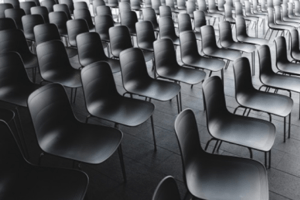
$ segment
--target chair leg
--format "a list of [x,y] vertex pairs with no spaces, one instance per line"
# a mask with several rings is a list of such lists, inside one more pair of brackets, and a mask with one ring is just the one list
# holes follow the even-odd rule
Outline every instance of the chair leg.
[[286,142],[286,117],[284,117],[284,142]]
[[153,116],[152,114],[150,118],[151,120],[152,133],[153,135],[154,146],[155,152],[157,150],[156,143],[155,133],[154,128]]
[[289,115],[289,123],[288,127],[289,125],[288,130],[288,138],[290,138],[291,134],[291,112]]
[[216,151],[218,152],[221,146],[223,141],[220,141],[220,145],[219,143],[218,147]]
[[271,149],[269,152],[269,164],[268,168],[270,169],[271,167]]
[[46,154],[43,152],[39,155],[38,163],[39,167],[41,165],[41,161],[42,157]]
[[178,115],[180,112],[180,105],[179,100],[180,102],[179,98],[179,94],[177,95],[176,96],[177,103]]
[[124,182],[127,182],[127,180],[125,168],[124,162],[122,149],[121,144],[120,144],[118,148],[118,152],[121,166],[122,170],[123,178],[124,178]]
[[214,154],[220,141],[218,140],[217,140],[213,150],[212,153],[213,154]]

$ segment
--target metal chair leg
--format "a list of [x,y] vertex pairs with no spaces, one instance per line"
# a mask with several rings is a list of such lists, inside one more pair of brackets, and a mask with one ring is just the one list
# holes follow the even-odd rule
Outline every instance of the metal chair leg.
[[127,180],[125,168],[124,162],[122,149],[121,144],[120,144],[118,148],[118,152],[121,166],[122,170],[123,178],[124,178],[124,182],[127,182]]
[[154,146],[155,152],[157,150],[156,143],[155,133],[154,128],[153,116],[152,114],[150,118],[151,120],[152,133],[153,135]]

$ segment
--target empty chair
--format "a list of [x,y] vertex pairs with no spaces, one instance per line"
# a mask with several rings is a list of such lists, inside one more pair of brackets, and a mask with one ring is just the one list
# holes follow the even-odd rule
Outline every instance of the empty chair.
[[71,47],[75,47],[76,49],[77,45],[76,40],[76,36],[80,34],[85,32],[89,32],[89,29],[87,24],[85,20],[83,19],[74,19],[72,20],[67,21],[67,22],[68,40]]
[[77,41],[77,45],[80,64],[84,67],[86,67],[96,62],[101,61],[107,62],[111,68],[111,72],[115,73],[120,71],[120,64],[119,60],[109,58],[105,55],[102,44],[99,34],[92,32],[88,32],[90,33],[83,33],[78,35],[76,39]]
[[10,29],[17,29],[16,25],[13,19],[9,18],[0,18],[0,31]]
[[120,3],[119,1],[119,6],[120,16],[121,18],[122,13],[130,12],[131,10],[130,2],[122,1]]
[[165,5],[164,6],[160,6],[159,9],[160,17],[172,17],[172,12],[170,7]]
[[25,1],[30,1],[34,2],[36,6],[40,6],[40,1],[38,0],[27,0]]
[[182,11],[186,11],[186,1],[184,0],[175,0],[176,2],[177,8],[179,11],[180,13]]
[[[104,6],[99,6],[96,8],[97,12],[97,16],[106,15],[108,15],[112,17],[113,19],[114,15],[113,17],[110,7],[103,5]],[[115,21],[114,23],[116,23]]]
[[154,132],[153,117],[152,115],[155,107],[151,102],[147,102],[140,100],[125,97],[119,94],[116,87],[112,73],[109,66],[106,62],[97,62],[93,64],[84,68],[81,72],[81,77],[86,105],[87,110],[89,114],[86,120],[87,123],[90,117],[95,117],[109,121],[115,123],[115,127],[122,125],[133,127],[139,125],[143,123],[151,117],[152,130],[155,150],[156,149],[156,145]]
[[194,12],[194,31],[196,35],[196,38],[201,39],[201,32],[200,28],[205,25],[207,25],[206,22],[205,13],[203,11],[197,10],[195,11]]
[[[193,30],[192,27],[190,15],[185,13],[182,13],[178,15],[178,27],[179,33],[181,33],[185,31],[191,31]],[[195,32],[195,35],[197,40],[201,40],[201,36],[200,32]]]
[[43,17],[40,15],[26,15],[22,17],[22,21],[24,33],[26,39],[32,42],[36,41],[35,40],[35,38],[33,30],[36,25],[43,24],[44,22]]
[[68,20],[71,20],[72,19],[71,14],[69,8],[66,4],[55,4],[53,7],[54,12],[57,12],[62,11],[66,13]]
[[287,10],[288,8],[287,14],[288,12],[288,17],[294,19],[298,19],[299,21],[299,16],[296,15],[293,10],[294,10],[294,6],[293,3],[289,2],[287,4]]
[[56,3],[55,0],[44,0],[42,1],[41,2],[41,6],[43,6],[47,8],[48,12],[49,13],[53,12],[53,7]]
[[95,17],[97,14],[97,7],[100,6],[105,6],[105,1],[103,0],[93,0],[93,10]]
[[20,4],[19,0],[3,0],[3,3],[8,3],[12,5],[14,9],[15,8],[20,8]]
[[121,25],[126,26],[128,29],[131,35],[134,36],[136,35],[136,32],[135,23],[139,22],[138,21],[136,14],[134,11],[131,11],[127,12],[121,13]]
[[46,7],[42,6],[34,6],[36,7],[32,7],[30,11],[32,15],[40,15],[42,16],[45,23],[49,23],[49,19],[48,14],[49,16],[48,9]]
[[[265,23],[266,13],[260,13],[254,12],[254,5],[252,5],[253,9],[252,8],[253,12],[252,14],[251,9],[251,5],[249,1],[248,0],[244,1],[245,11],[245,16],[249,17],[253,17],[258,18],[258,20],[261,19],[261,25],[263,29],[262,32],[264,36],[265,33]],[[257,20],[257,28],[258,30],[258,24],[259,24]]]
[[23,30],[22,22],[21,20],[22,16],[26,15],[25,14],[24,10],[19,8],[12,8],[10,9],[6,9],[5,12],[5,17],[8,18],[12,18],[15,22],[16,25],[18,29]]
[[191,17],[189,18],[194,19],[194,15],[193,14],[195,10],[196,12],[196,6],[195,1],[189,0],[186,2],[186,13]]
[[291,26],[297,28],[299,28],[300,24],[298,22],[292,21],[291,20],[287,21],[287,18],[284,18],[283,13],[285,13],[281,11],[281,7],[279,4],[278,6],[274,6],[275,14],[275,20],[276,24],[281,25],[286,25]]
[[[76,96],[77,88],[81,87],[80,75],[80,71],[73,68],[70,63],[68,56],[63,43],[60,41],[54,40],[39,44],[36,49],[37,51],[37,55],[39,64],[40,74],[43,81],[59,83],[66,87],[71,88],[71,102],[75,102]],[[73,98],[73,90],[75,94]]]
[[0,53],[9,52],[13,51],[18,53],[21,57],[23,61],[26,70],[27,69],[31,69],[32,71],[32,77],[33,81],[35,81],[35,77],[36,71],[35,71],[38,66],[36,55],[30,52],[24,35],[22,31],[17,29],[12,29],[8,30],[0,31]]
[[176,56],[176,54],[172,41],[168,39],[161,39],[154,42],[155,67],[155,71],[158,76],[167,79],[192,85],[198,84],[199,83],[203,81],[206,76],[206,74],[204,71],[188,68],[184,66],[180,66],[177,61]]
[[8,3],[1,3],[0,6],[0,18],[5,18],[5,13],[4,12],[6,9],[13,8],[12,4]]
[[24,10],[26,15],[27,15],[31,14],[30,10],[31,8],[36,6],[35,2],[31,1],[24,1],[26,2],[21,2],[20,4],[20,8]]
[[[115,10],[116,15],[115,15],[117,19],[118,22],[119,16],[119,12],[118,14],[119,8],[118,9],[119,1],[117,0],[107,0],[106,6],[110,7],[112,10],[112,11]],[[115,18],[114,15],[113,18]]]
[[265,168],[261,163],[248,159],[230,156],[214,155],[207,153],[202,149],[195,115],[192,110],[186,109],[177,116],[175,122],[175,131],[180,149],[183,169],[184,179],[186,185],[189,193],[194,197],[201,199],[244,200],[251,200],[255,199],[260,200],[269,200],[269,191],[267,173]]
[[68,20],[66,13],[62,11],[57,11],[59,12],[53,12],[49,13],[49,22],[56,25],[58,29],[59,33],[61,36],[66,38],[67,41],[67,34],[68,36],[66,24]]
[[181,111],[180,100],[178,99],[178,95],[180,91],[180,85],[174,83],[153,79],[148,75],[147,68],[143,54],[141,50],[136,48],[130,48],[125,50],[120,53],[120,58],[121,70],[123,86],[127,93],[132,94],[139,95],[147,98],[156,100],[161,101],[168,101],[172,99],[176,96],[177,100],[178,111]]
[[295,29],[291,31],[291,47],[290,54],[293,60],[297,62],[299,62],[300,61],[300,57],[299,40],[299,33],[297,29]]
[[198,53],[198,49],[196,40],[195,35],[192,31],[185,31],[180,34],[180,41],[181,59],[184,64],[191,67],[203,69],[208,70],[210,71],[209,76],[210,76],[212,72],[215,72],[220,71],[221,73],[222,78],[223,76],[223,69],[225,65],[225,62],[214,58],[207,58],[203,57]]
[[59,4],[66,4],[68,7],[71,14],[73,14],[74,10],[74,7],[73,0],[59,0]]
[[224,16],[224,12],[220,11],[216,8],[216,5],[214,0],[208,0],[208,11],[207,11],[209,15],[213,17],[214,19],[213,26],[216,20],[217,18],[220,23],[220,18],[223,18]]
[[152,8],[144,8],[142,12],[143,12],[143,17],[144,21],[150,21],[152,23],[153,27],[156,32],[159,32],[159,27],[157,19],[155,12]]
[[89,9],[89,8],[86,2],[84,1],[77,1],[73,3],[74,7],[74,10],[85,9]]
[[83,200],[87,191],[89,180],[87,175],[82,171],[71,169],[63,169],[37,166],[29,162],[24,156],[19,145],[16,142],[11,130],[7,124],[1,120],[0,125],[0,142],[1,140],[0,149],[1,150],[0,159],[4,162],[1,166],[1,177],[5,178],[2,184],[2,188],[0,194],[2,199],[29,199],[33,200],[42,199],[59,199],[63,196],[67,200]]
[[161,39],[167,38],[168,39],[172,40],[174,45],[179,46],[179,38],[176,34],[175,29],[172,18],[168,17],[163,17],[159,18],[159,30],[160,30],[159,34]]
[[180,194],[175,179],[171,176],[167,176],[161,180],[157,186],[152,197],[152,200],[180,200]]
[[288,10],[288,6],[287,4],[283,4],[281,5],[282,11],[282,20],[288,22],[295,22],[299,24],[300,27],[300,21],[299,17],[298,19],[293,17],[289,17]]
[[139,18],[141,18],[141,1],[139,0],[130,0],[130,2],[131,10],[139,13]]
[[99,16],[95,16],[95,30],[100,36],[102,41],[109,43],[110,40],[109,35],[109,29],[112,27],[114,27],[114,22],[112,17],[110,16],[112,15],[101,15]]
[[[291,92],[293,92],[300,93],[300,79],[297,77],[288,76],[279,74],[274,72],[272,69],[271,54],[269,46],[265,45],[263,45],[258,49],[259,63],[260,74],[259,77],[262,84],[261,89],[262,87],[273,88],[277,91],[280,90],[284,90],[289,92],[289,96],[291,97]],[[300,116],[300,105],[299,107],[299,118]]]
[[300,16],[300,2],[298,1],[294,1],[295,9],[294,8],[295,14],[296,16]]
[[82,19],[86,20],[87,23],[90,31],[94,31],[95,26],[94,26],[90,12],[88,9],[81,9],[79,10],[74,10],[74,18],[77,19]]
[[[250,68],[250,64],[247,58],[243,57],[235,61],[233,66],[234,70],[235,84],[235,97],[239,105],[234,112],[239,108],[245,109],[244,114],[247,109],[249,110],[247,114],[248,116],[251,110],[265,112],[270,116],[270,121],[272,121],[271,115],[275,115],[284,118],[284,143],[286,139],[286,119],[288,116],[291,121],[291,113],[293,106],[293,100],[290,98],[282,95],[265,92],[258,90],[253,87],[252,82]],[[290,136],[290,126],[289,128],[289,138]]]
[[154,10],[157,16],[158,14],[159,16],[159,8],[161,5],[161,1],[159,0],[151,0],[151,3],[152,7]]
[[131,37],[128,28],[125,26],[117,26],[109,29],[109,35],[111,47],[111,53],[114,58],[119,58],[121,51],[125,50],[125,49],[133,47],[132,43],[131,42]]

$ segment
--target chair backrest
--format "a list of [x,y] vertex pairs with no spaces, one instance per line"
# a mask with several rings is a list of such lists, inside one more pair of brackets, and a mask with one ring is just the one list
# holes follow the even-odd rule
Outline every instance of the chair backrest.
[[140,10],[141,8],[141,3],[143,3],[139,0],[130,0],[131,9],[134,10]]
[[35,2],[31,1],[26,1],[24,2],[20,2],[20,8],[23,9],[26,15],[30,15],[31,13],[30,11],[31,7],[35,7],[36,6]]
[[193,16],[193,12],[196,11],[196,6],[195,1],[189,0],[186,2],[186,13],[190,15],[192,18]]
[[25,38],[29,39],[34,40],[34,34],[33,29],[36,25],[43,24],[44,24],[44,20],[42,16],[40,15],[26,15],[22,17],[22,21],[23,27]]
[[12,5],[14,9],[15,8],[20,8],[20,4],[19,0],[3,0],[3,3],[8,3]]
[[215,32],[213,26],[211,25],[201,26],[201,33],[202,47],[204,52],[212,52],[218,49],[216,42],[215,36]]
[[38,0],[25,0],[27,1],[31,1],[35,3],[35,6],[40,6],[40,1]]
[[89,29],[93,29],[94,27],[94,26],[90,12],[88,9],[81,9],[77,10],[74,10],[74,18],[77,19],[82,19],[86,20],[86,21],[88,25]]
[[153,50],[153,43],[156,39],[154,33],[154,31],[152,23],[148,21],[140,21],[135,24],[136,28],[137,36],[137,43],[139,48],[144,49]]
[[198,55],[198,50],[197,43],[195,35],[193,31],[187,31],[180,33],[180,41],[181,57],[183,58],[187,56],[189,57],[195,55],[199,56]]
[[74,8],[73,0],[59,0],[59,4],[66,4],[67,5],[69,9],[71,14],[73,14]]
[[21,19],[25,14],[24,10],[19,8],[9,8],[11,9],[7,9],[4,11],[6,19],[7,18],[12,18],[14,21],[18,29],[23,30],[23,27]]
[[0,6],[0,18],[5,18],[5,16],[4,12],[6,9],[13,8],[12,4],[8,3],[1,3]]
[[114,27],[114,23],[113,18],[109,15],[103,15],[99,16],[95,16],[95,31],[100,35],[101,39],[101,40],[106,41],[110,41],[109,36],[109,28]]
[[192,27],[190,15],[185,13],[181,13],[183,14],[179,14],[178,17],[178,27],[179,33],[186,31],[187,31],[193,30]]
[[267,9],[268,13],[268,25],[274,25],[275,23],[274,12],[273,8],[269,8]]
[[237,37],[243,36],[247,36],[246,28],[246,24],[244,18],[240,16],[237,16],[236,19],[236,33]]
[[215,0],[208,0],[208,11],[213,11],[217,10],[216,7]]
[[143,17],[144,21],[150,21],[153,25],[154,29],[156,27],[158,27],[158,23],[157,18],[155,12],[152,8],[146,8],[144,9],[143,10]]
[[198,10],[205,12],[207,12],[207,5],[205,0],[197,0],[198,8]]
[[90,32],[86,33],[83,33],[78,35],[76,39],[77,43],[78,52],[79,60],[80,64],[85,67],[86,66],[91,64],[102,60],[107,58],[104,52],[100,36],[95,32]]
[[295,10],[294,8],[295,13],[299,15],[300,13],[300,2],[298,1],[294,1],[295,6]]
[[43,6],[34,6],[36,7],[31,7],[30,11],[32,15],[40,15],[42,16],[45,23],[49,23],[49,19],[48,14],[49,14],[47,8]]
[[258,50],[259,65],[260,73],[260,79],[262,80],[264,76],[269,76],[267,75],[273,74],[271,58],[271,54],[270,49],[268,45],[262,45]]
[[281,5],[283,1],[281,0],[267,0],[267,5],[268,7],[279,6]]
[[41,24],[34,27],[34,32],[36,45],[38,45],[44,42],[50,41],[53,40],[61,40],[57,27],[55,24]]
[[17,29],[16,25],[13,19],[9,18],[0,18],[0,31],[10,29]]
[[99,6],[96,8],[97,12],[96,11],[97,15],[97,16],[104,15],[110,15],[112,18],[112,13],[110,8],[107,6],[106,6],[102,5],[104,6]]
[[252,15],[251,10],[251,5],[249,1],[247,0],[248,1],[244,1],[245,5],[245,15],[247,16],[248,15]]
[[186,6],[185,2],[187,1],[184,0],[176,0],[177,4],[177,8],[182,10],[186,10]]
[[131,11],[127,12],[125,12],[121,14],[121,25],[125,26],[129,29],[130,33],[136,33],[135,24],[136,22],[137,24],[138,20],[136,13],[137,12]]
[[54,12],[57,12],[61,11],[66,13],[68,20],[71,20],[72,19],[69,8],[68,7],[66,4],[55,4],[53,7]]
[[55,129],[63,123],[69,123],[75,119],[72,109],[70,105],[68,97],[63,86],[59,84],[48,84],[38,89],[31,94],[28,99],[28,106],[32,121],[39,145],[43,151],[48,151],[48,146],[49,135],[53,136],[53,129]]
[[100,6],[105,6],[106,5],[104,1],[102,0],[93,0],[93,10],[96,16],[97,14],[97,7]]
[[194,29],[198,32],[200,32],[200,29],[201,27],[206,25],[206,21],[205,14],[203,11],[197,10],[195,11],[194,12]]
[[172,17],[172,12],[170,7],[168,6],[162,5],[164,6],[160,6],[159,9],[160,17],[167,17],[165,16],[169,17]]
[[166,6],[170,7],[171,11],[174,11],[175,9],[175,1],[173,0],[166,0]]
[[275,16],[275,22],[277,22],[282,21],[281,10],[281,6],[274,6]]
[[220,32],[219,35],[221,46],[224,46],[221,44],[226,43],[234,43],[233,36],[232,38],[231,26],[229,22],[225,21],[224,22],[220,22],[219,24],[219,28]]
[[252,83],[251,68],[249,60],[245,57],[241,57],[235,61],[233,65],[235,82],[235,94],[238,99],[238,94],[245,92],[248,93],[254,90]]
[[226,20],[233,20],[232,10],[232,6],[227,4],[225,4],[224,7],[224,16]]
[[75,19],[71,20],[67,21],[67,22],[68,40],[71,46],[76,47],[77,45],[76,40],[76,36],[80,34],[85,32],[89,32],[89,29],[87,24],[85,20],[83,19]]
[[129,2],[119,2],[119,7],[120,15],[122,16],[123,13],[130,12],[131,11],[131,7]]
[[58,30],[61,35],[67,34],[67,29],[66,24],[68,20],[66,13],[62,11],[58,11],[60,12],[53,12],[49,13],[49,22],[55,24],[57,26]]
[[97,101],[97,105],[102,106],[107,106],[107,102],[112,101],[114,101],[120,96],[116,88],[116,87],[113,75],[108,63],[104,62],[98,62],[96,63],[83,68],[81,72],[81,77],[86,106],[88,110],[93,109],[93,103]]
[[300,54],[299,43],[299,33],[297,29],[295,29],[290,32],[291,36],[291,53],[293,53],[293,52],[297,53],[299,52]]
[[287,3],[288,7],[288,15],[291,16],[295,16],[293,10],[294,8],[293,3],[289,2]]
[[282,17],[287,18],[288,18],[288,8],[287,4],[283,4],[281,5],[282,9]]
[[151,0],[144,0],[143,7],[146,8],[152,8]]
[[173,22],[172,18],[168,17],[161,17],[160,19],[159,17],[159,21],[160,37],[161,39],[166,38],[171,38],[169,39],[176,37],[177,37],[175,31],[174,23]]
[[135,84],[139,84],[139,82],[144,82],[150,79],[151,79],[147,71],[147,69],[143,53],[140,49],[136,48],[130,48],[125,50],[120,53],[120,60],[122,79],[124,87],[125,88],[127,88],[127,86],[131,87],[132,83],[135,82]]
[[156,41],[155,41],[153,45],[154,49],[155,64],[156,70],[159,70],[161,68],[166,68],[173,69],[177,66],[178,66],[176,55],[176,52],[174,48],[173,42],[169,39],[160,39]]
[[221,77],[213,76],[205,80],[202,86],[203,96],[205,108],[206,110],[207,122],[208,128],[210,123],[209,122],[215,118],[220,116],[221,113],[225,113],[229,111],[227,110],[226,106],[226,103],[224,94],[224,90],[222,80],[219,78]]
[[84,1],[78,1],[73,3],[74,7],[74,10],[83,9],[89,9],[89,8],[86,2]]
[[157,15],[159,15],[159,8],[161,5],[161,4],[160,0],[151,0],[151,3],[152,7]]
[[180,194],[175,179],[171,176],[167,176],[161,180],[155,190],[153,195],[152,200],[180,200]]
[[133,47],[131,41],[131,37],[128,28],[125,26],[117,26],[109,29],[109,35],[111,47],[111,51],[113,56],[118,58],[121,51]]
[[234,3],[235,7],[235,10],[236,16],[244,16],[243,11],[243,7],[241,3],[240,2],[236,2]]
[[284,37],[280,36],[275,39],[276,55],[276,63],[280,62],[283,63],[289,63],[287,56],[287,48],[286,39]]
[[218,9],[218,10],[223,11],[224,10],[225,0],[219,0],[217,1]]
[[53,0],[44,0],[42,1],[41,2],[41,6],[43,6],[47,8],[48,12],[49,13],[53,12],[53,6],[57,3]]

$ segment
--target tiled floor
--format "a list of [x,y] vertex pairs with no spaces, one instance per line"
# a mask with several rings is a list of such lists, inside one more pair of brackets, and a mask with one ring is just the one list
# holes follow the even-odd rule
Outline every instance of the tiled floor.
[[[120,128],[124,134],[122,145],[128,182],[124,184],[119,161],[118,154],[116,153],[104,163],[99,165],[82,165],[82,169],[90,176],[90,182],[87,197],[91,200],[116,200],[125,199],[123,200],[151,199],[154,190],[159,181],[167,175],[171,175],[175,177],[183,199],[186,191],[182,175],[182,167],[180,154],[174,131],[174,121],[177,114],[176,100],[171,102],[161,102],[153,101],[156,107],[154,114],[155,129],[158,149],[154,151],[152,135],[149,121],[137,127],[131,128],[121,126]],[[272,168],[268,170],[270,194],[270,200],[300,199],[300,122],[298,116],[299,98],[298,94],[293,94],[293,98],[295,103],[292,115],[292,130],[291,139],[288,139],[286,143],[283,143],[283,123],[281,118],[273,117],[273,121],[276,126],[277,135],[275,144],[272,150]],[[201,84],[196,85],[191,89],[189,85],[182,84],[182,93],[183,109],[190,108],[195,112],[199,129],[202,147],[210,138],[208,131],[207,133],[205,112],[203,110],[202,93]],[[27,109],[23,108],[21,112],[22,123],[25,130],[26,143],[30,151],[30,161],[36,163],[40,151],[36,142],[32,125],[29,114]],[[234,95],[234,78],[231,64],[225,72],[225,92],[228,109],[232,111],[237,105]],[[223,144],[218,154],[245,157],[249,157],[248,149],[228,144]],[[80,88],[76,102],[73,106],[74,112],[80,121],[84,121],[87,115],[84,99]],[[44,156],[41,164],[47,166],[72,167],[72,162],[59,158],[51,156]],[[114,77],[120,94],[124,92],[122,85],[120,73],[116,73]],[[252,81],[257,89],[261,84],[258,78],[258,60],[256,56],[256,73]],[[263,163],[263,153],[254,151],[254,159]],[[91,123],[113,126],[111,123],[96,119],[91,119]],[[266,119],[268,116],[262,113],[252,112],[250,116]],[[274,53],[274,45],[271,41],[270,44]],[[149,72],[151,73],[150,61],[149,64]],[[178,51],[178,58],[180,61],[180,55]],[[211,152],[212,147],[207,151]]]

